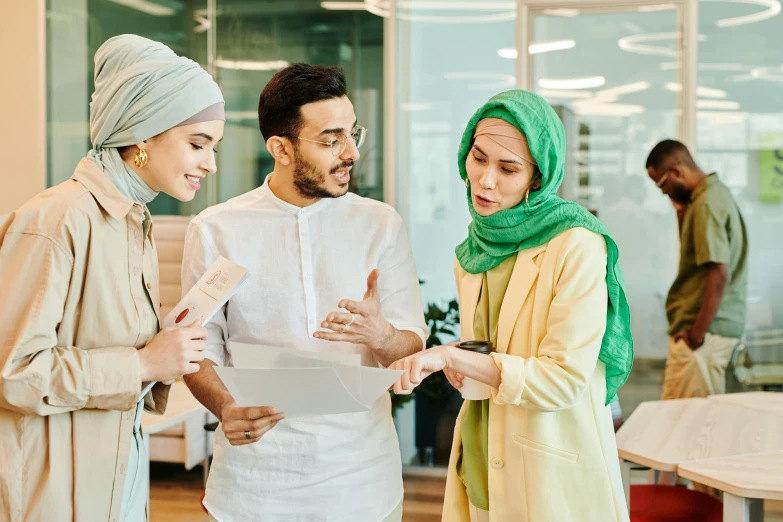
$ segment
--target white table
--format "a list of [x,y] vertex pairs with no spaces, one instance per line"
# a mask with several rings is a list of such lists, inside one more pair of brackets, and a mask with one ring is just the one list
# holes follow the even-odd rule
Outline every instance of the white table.
[[783,393],[779,392],[766,392],[760,391],[758,392],[753,392],[726,394],[709,396],[708,399],[714,401],[726,404],[731,404],[760,411],[783,416]]
[[[155,415],[144,411],[141,424],[146,453],[148,460],[150,453],[150,435],[163,431],[194,418],[199,418],[202,425],[208,423],[208,410],[198,402],[183,382],[178,381],[172,385],[169,394],[166,411],[163,415]],[[147,487],[149,508],[149,460],[148,463],[148,480]],[[205,466],[205,477],[207,472]]]
[[144,412],[141,424],[145,434],[152,434],[160,432],[185,421],[192,416],[199,415],[204,415],[208,410],[195,399],[190,391],[183,382],[177,381],[171,386],[168,399],[166,411],[163,415],[157,415],[146,412]]
[[637,408],[617,433],[617,445],[622,467],[623,480],[627,502],[630,507],[630,474],[634,464],[661,471],[677,472],[679,467],[685,463],[702,460],[783,450],[783,416],[718,400],[702,398],[646,402]]
[[783,452],[771,452],[696,461],[685,463],[679,466],[678,471],[679,475],[724,492],[723,522],[762,522],[764,514],[764,500],[783,500]]

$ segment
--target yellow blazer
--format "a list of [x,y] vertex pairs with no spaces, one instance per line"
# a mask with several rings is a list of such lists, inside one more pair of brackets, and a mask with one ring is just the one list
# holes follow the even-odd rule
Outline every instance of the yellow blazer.
[[[491,355],[501,372],[501,387],[494,391],[489,412],[489,501],[491,522],[626,522],[629,518],[625,502],[610,408],[606,405],[605,365],[598,360],[607,315],[606,244],[602,236],[580,227],[563,232],[545,245],[519,252],[500,312],[496,353]],[[457,420],[449,467],[442,520],[446,522],[469,521],[468,497],[455,468],[461,445],[461,423],[465,410],[464,405]],[[461,310],[460,319],[462,340],[470,340],[473,330],[473,320],[482,283],[482,274],[467,274],[456,261],[455,272]]]

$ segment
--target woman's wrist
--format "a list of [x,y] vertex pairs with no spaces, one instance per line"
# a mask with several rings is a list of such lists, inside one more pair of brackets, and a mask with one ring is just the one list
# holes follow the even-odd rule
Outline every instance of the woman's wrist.
[[468,373],[472,375],[474,373],[473,368],[477,361],[476,361],[475,356],[484,354],[478,354],[474,352],[462,349],[456,346],[450,345],[447,348],[445,357],[447,358],[447,368],[464,375]]
[[441,347],[442,355],[445,364],[443,369],[454,369],[460,354],[458,353],[462,350],[452,345],[445,345]]
[[447,363],[447,368],[465,376],[484,383],[496,388],[500,385],[500,371],[491,355],[473,352],[474,351],[464,350],[454,346],[448,346],[447,355],[443,355]]

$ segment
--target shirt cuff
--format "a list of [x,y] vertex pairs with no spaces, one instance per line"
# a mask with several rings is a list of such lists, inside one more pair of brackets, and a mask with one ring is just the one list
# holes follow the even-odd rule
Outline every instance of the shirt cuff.
[[170,389],[170,385],[168,385],[158,382],[153,387],[144,397],[144,410],[154,414],[160,415],[165,413]]
[[216,344],[214,345],[208,345],[204,351],[204,355],[205,359],[214,362],[218,366],[226,366],[226,353],[225,348],[223,344]]
[[490,355],[501,373],[501,383],[498,389],[491,388],[492,397],[495,403],[501,405],[519,405],[525,386],[525,361],[523,357],[497,353],[493,352]]
[[132,409],[137,402],[141,391],[141,373],[139,357],[136,348],[130,347],[107,347],[86,350],[89,366],[90,384],[89,395],[85,408],[125,411]]
[[425,332],[421,328],[415,327],[394,327],[400,331],[409,331],[414,333],[418,335],[422,343],[421,350],[424,350],[426,347],[426,337]]

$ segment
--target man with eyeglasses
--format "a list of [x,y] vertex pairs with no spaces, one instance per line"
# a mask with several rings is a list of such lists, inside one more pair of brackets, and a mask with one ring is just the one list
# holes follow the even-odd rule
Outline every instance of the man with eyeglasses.
[[745,224],[739,209],[728,187],[721,182],[716,174],[705,174],[697,165],[686,147],[681,142],[666,140],[655,146],[650,153],[646,165],[649,177],[672,202],[677,211],[681,241],[679,270],[668,296],[666,305],[670,339],[664,378],[662,399],[701,397],[725,392],[725,372],[733,350],[743,334],[746,312],[748,245]]
[[313,522],[317,521],[400,522],[403,492],[400,450],[386,393],[369,412],[290,419],[268,407],[238,408],[212,367],[231,364],[230,341],[321,352],[360,353],[364,366],[386,365],[422,349],[427,335],[417,274],[407,235],[400,216],[389,205],[348,193],[350,178],[367,130],[358,126],[352,103],[347,97],[345,77],[341,69],[298,63],[277,73],[261,93],[258,112],[260,127],[275,168],[260,188],[204,211],[191,222],[187,233],[182,272],[183,295],[220,255],[248,268],[251,276],[207,328],[209,333],[201,370],[185,381],[196,398],[221,420],[215,442],[215,452],[204,501],[213,521]]

